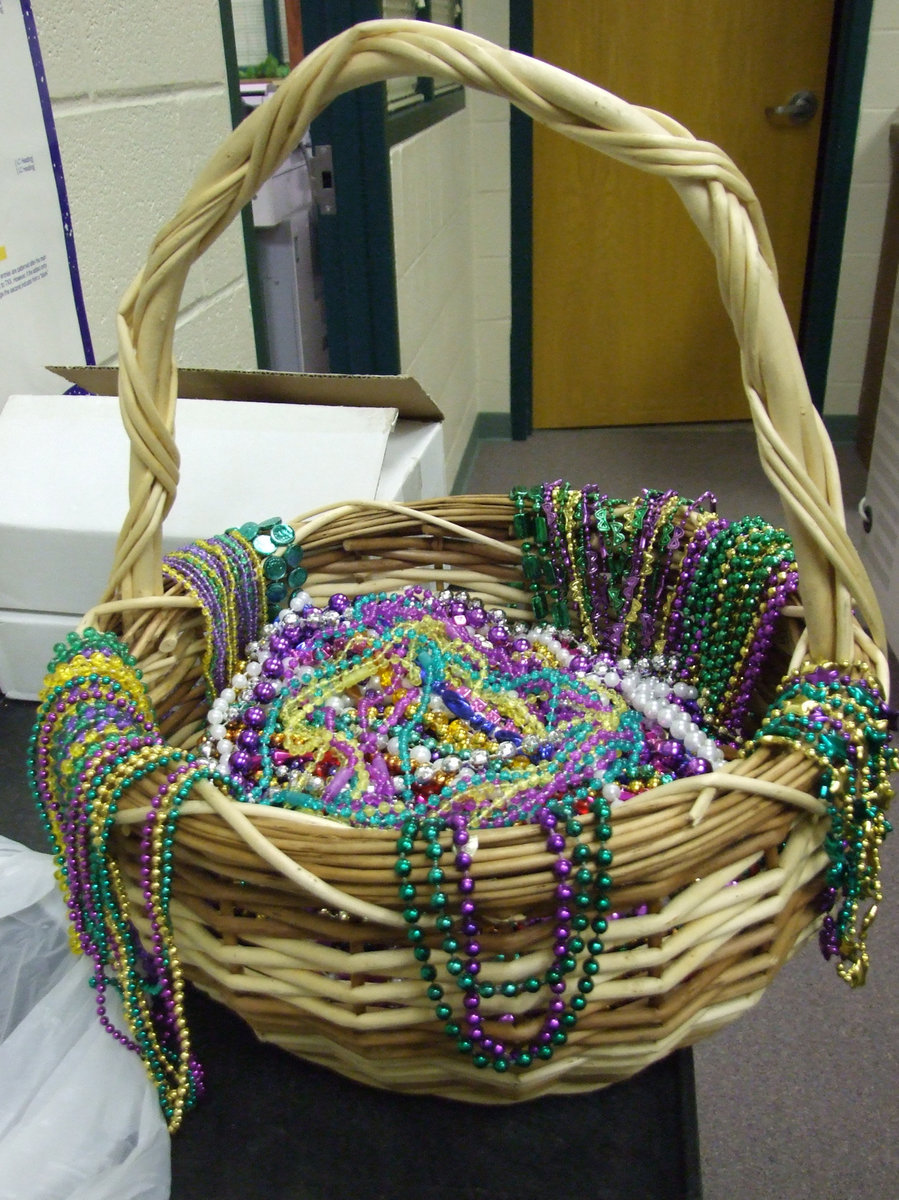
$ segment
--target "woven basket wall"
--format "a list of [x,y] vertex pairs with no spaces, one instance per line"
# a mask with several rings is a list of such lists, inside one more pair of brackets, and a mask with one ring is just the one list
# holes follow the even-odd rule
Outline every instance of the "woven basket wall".
[[[817,922],[827,820],[814,792],[815,769],[804,755],[764,749],[705,776],[664,785],[615,809],[612,840],[614,920],[590,1002],[569,1040],[548,1063],[519,1072],[477,1072],[447,1039],[426,996],[397,899],[395,832],[345,827],[310,814],[239,804],[208,782],[198,785],[178,819],[171,918],[185,975],[246,1018],[260,1036],[363,1082],[485,1103],[604,1086],[715,1030],[751,1005]],[[107,594],[84,622],[121,632],[138,659],[168,743],[191,750],[200,742],[205,719],[202,614],[177,587],[163,589],[160,528],[178,487],[178,459],[173,434],[177,373],[171,356],[175,316],[188,268],[241,210],[329,100],[354,87],[396,75],[429,75],[507,97],[536,119],[609,155],[670,180],[716,256],[723,302],[733,320],[762,463],[782,497],[800,571],[800,595],[788,610],[787,637],[768,673],[774,680],[801,662],[868,661],[886,685],[882,623],[869,582],[845,531],[833,451],[810,400],[783,307],[763,220],[750,187],[720,149],[697,140],[667,117],[641,110],[565,73],[456,31],[408,22],[373,22],[320,47],[220,148],[150,251],[147,264],[121,303],[120,396],[132,448],[131,500]],[[517,619],[533,620],[512,527],[513,505],[505,497],[469,496],[410,505],[351,503],[295,520],[313,597],[395,590],[411,582],[455,583]],[[522,956],[492,972],[545,968],[552,955],[551,860],[538,829],[526,826],[481,831],[472,869],[485,922],[484,953]],[[156,782],[147,777],[120,802],[114,845],[121,864],[138,889],[138,832]],[[422,880],[428,865],[418,854],[412,878]]]

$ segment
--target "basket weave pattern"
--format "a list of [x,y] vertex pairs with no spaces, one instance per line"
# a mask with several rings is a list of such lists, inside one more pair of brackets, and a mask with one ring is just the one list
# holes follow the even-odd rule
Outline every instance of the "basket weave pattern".
[[[363,1082],[487,1103],[608,1085],[720,1027],[753,1003],[817,921],[827,821],[813,789],[817,768],[802,754],[764,747],[709,774],[664,785],[616,809],[612,839],[614,920],[592,998],[568,1044],[547,1063],[520,1073],[476,1072],[448,1043],[428,1001],[396,897],[396,834],[338,825],[310,814],[239,804],[209,781],[199,783],[179,815],[171,917],[186,976],[243,1015],[261,1036]],[[132,444],[131,497],[107,593],[84,622],[123,633],[142,670],[167,743],[190,751],[201,739],[207,705],[202,668],[203,620],[195,600],[181,584],[162,585],[161,525],[178,489],[178,455],[173,433],[177,373],[172,360],[173,323],[188,269],[283,160],[315,115],[341,92],[391,75],[431,75],[507,97],[538,121],[672,183],[716,256],[723,301],[733,320],[762,463],[783,499],[800,573],[800,598],[790,609],[790,638],[774,668],[782,675],[802,662],[870,662],[885,685],[882,623],[872,589],[845,531],[834,454],[808,394],[783,306],[764,224],[751,188],[720,149],[696,140],[668,117],[636,108],[558,70],[461,33],[410,22],[376,22],[355,28],[319,49],[221,146],[157,241],[119,310],[122,416]],[[532,620],[510,499],[473,495],[406,506],[359,501],[296,519],[312,599],[401,589],[411,583],[453,584],[516,619]],[[485,954],[518,955],[537,970],[552,957],[547,901],[553,860],[533,826],[482,830],[472,870],[489,925],[483,938]],[[115,853],[139,901],[139,830],[158,780],[148,775],[121,797],[114,838]],[[417,855],[412,879],[423,880],[428,864]],[[432,961],[441,969],[439,941],[434,937]]]

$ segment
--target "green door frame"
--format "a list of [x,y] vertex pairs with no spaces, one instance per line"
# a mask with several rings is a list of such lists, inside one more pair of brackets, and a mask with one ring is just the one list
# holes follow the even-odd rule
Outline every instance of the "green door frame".
[[[851,175],[873,0],[836,0],[826,103],[822,112],[821,144],[798,344],[815,408],[823,410]],[[532,363],[532,122],[513,108],[511,122],[511,335],[510,340],[511,430],[514,440],[525,440],[533,430]],[[510,47],[525,54],[533,54],[533,0],[510,0]]]
[[[431,80],[419,80],[423,101],[397,113],[387,113],[386,84],[374,84],[337,98],[312,125],[313,145],[331,145],[337,203],[334,215],[319,215],[318,228],[331,369],[334,373],[393,374],[400,373],[399,322],[396,291],[389,148],[460,110],[465,105],[462,87],[435,92]],[[381,16],[380,0],[300,0],[304,47],[307,52],[354,24]],[[419,19],[430,19],[430,6],[426,1],[420,9]]]
[[[338,98],[312,126],[313,144],[332,146],[335,179],[340,178],[337,213],[318,218],[318,248],[321,258],[331,369],[336,374],[399,374],[399,344],[388,148],[385,126],[384,85],[374,85]],[[350,25],[379,16],[378,0],[301,0],[304,45],[307,52]],[[251,209],[247,206],[241,215],[258,368],[269,368],[265,313]],[[231,0],[218,0],[233,126],[246,116],[241,102]],[[273,19],[274,5],[265,3],[267,37],[281,39]]]
[[813,401],[819,412],[823,411],[832,338],[861,96],[870,30],[873,0],[836,0],[826,103],[822,115],[822,137],[803,303],[797,340]]
[[[264,304],[251,206],[246,205],[240,215],[242,228],[251,316],[258,369],[267,370],[270,365]],[[245,116],[240,94],[240,86],[231,0],[219,0],[219,5],[230,112],[232,127],[236,127]]]
[[[400,362],[389,159],[385,117],[385,84],[374,84],[339,97],[311,124],[313,146],[331,145],[337,210],[331,215],[318,215],[318,247],[321,259],[331,372],[349,374],[399,374]],[[354,23],[379,17],[379,5],[373,0],[301,0],[304,52],[308,52]]]

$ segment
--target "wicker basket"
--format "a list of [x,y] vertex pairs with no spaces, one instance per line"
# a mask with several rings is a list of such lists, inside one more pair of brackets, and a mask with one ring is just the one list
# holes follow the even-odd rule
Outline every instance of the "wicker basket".
[[[752,1005],[818,920],[826,819],[813,785],[819,769],[803,754],[764,747],[705,776],[664,785],[615,809],[612,904],[627,914],[615,923],[590,1002],[570,1039],[548,1062],[523,1071],[476,1071],[448,1040],[428,1000],[397,899],[395,833],[342,826],[301,812],[239,804],[210,782],[199,782],[177,820],[171,917],[184,975],[244,1017],[261,1037],[370,1085],[481,1102],[506,1102],[606,1086],[718,1028]],[[270,176],[312,120],[334,97],[354,87],[393,76],[428,75],[506,97],[539,122],[629,164],[669,179],[715,254],[723,301],[734,323],[762,464],[782,496],[800,573],[801,600],[790,608],[791,642],[776,665],[778,673],[801,663],[866,661],[886,686],[883,627],[872,590],[845,530],[833,451],[812,404],[781,301],[765,227],[753,192],[726,156],[663,116],[632,106],[575,77],[463,33],[412,22],[375,22],[347,31],[307,57],[272,97],[226,140],[159,237],[120,308],[120,396],[131,444],[131,499],[106,597],[84,621],[122,634],[140,664],[168,744],[191,750],[201,739],[206,711],[202,671],[203,627],[197,605],[177,586],[162,586],[161,524],[178,488],[178,455],[172,431],[178,382],[171,347],[179,299],[188,269]],[[531,619],[510,499],[469,495],[410,506],[359,502],[296,519],[313,596],[395,589],[423,579],[454,582],[522,619]],[[545,916],[551,862],[538,829],[520,826],[482,831],[472,873],[493,925],[491,952],[546,954],[552,932],[524,915]],[[119,863],[137,889],[140,826],[157,782],[148,776],[121,796],[113,843]],[[426,859],[416,856],[415,873],[423,878]]]

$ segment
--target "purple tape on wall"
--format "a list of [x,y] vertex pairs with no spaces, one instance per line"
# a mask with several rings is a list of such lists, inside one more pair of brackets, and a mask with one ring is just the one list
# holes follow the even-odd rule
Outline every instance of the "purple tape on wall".
[[[30,50],[56,186],[62,220],[73,296],[83,347],[86,365],[94,365],[95,361],[78,266],[74,235],[59,146],[36,27],[30,0],[21,0],[22,13]],[[85,394],[83,389],[73,386],[67,394]]]

